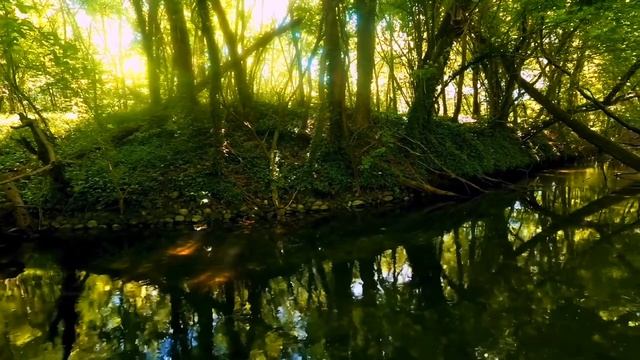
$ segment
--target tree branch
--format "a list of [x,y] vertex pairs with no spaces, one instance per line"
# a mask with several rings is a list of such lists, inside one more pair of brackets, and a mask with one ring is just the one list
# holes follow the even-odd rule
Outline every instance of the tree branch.
[[[581,96],[593,104],[597,109],[602,111],[608,117],[615,121],[622,126],[631,131],[637,134],[640,134],[640,128],[634,126],[630,124],[623,120],[615,114],[610,111],[604,103],[597,100],[590,90],[584,89],[580,86],[576,86],[576,90],[581,94]],[[547,61],[563,73],[569,76],[573,75],[567,70],[563,68],[560,64],[556,63],[552,58],[546,57]]]
[[[585,124],[572,118],[572,115],[561,108],[527,81],[518,73],[516,79],[519,86],[537,102],[546,109],[549,114],[571,128],[577,135],[618,160],[636,170],[640,170],[640,157],[634,153],[629,151],[618,144],[612,141],[592,130]],[[505,63],[508,69],[513,72],[513,68],[509,64]]]
[[[284,24],[279,26],[261,35],[248,47],[239,55],[238,61],[242,62],[246,60],[250,56],[257,51],[266,46],[277,37],[278,37],[300,24],[300,19],[296,19]],[[229,60],[224,63],[221,68],[223,74],[231,70],[233,66],[233,61]]]
[[604,98],[602,102],[605,105],[610,105],[616,96],[624,87],[634,75],[640,68],[640,58],[638,58],[630,67],[624,75],[620,78],[618,82]]
[[[261,35],[248,47],[240,54],[238,56],[236,60],[228,60],[221,65],[221,76],[224,76],[228,72],[232,70],[236,62],[242,62],[259,50],[263,48],[276,38],[278,37],[300,24],[301,20],[300,19],[296,19],[279,26]],[[204,90],[208,85],[211,79],[207,78],[199,82],[196,86],[196,92],[199,93]]]
[[485,52],[478,55],[466,63],[461,66],[448,77],[441,85],[440,90],[436,96],[436,98],[441,96],[443,89],[445,88],[459,76],[465,72],[472,67],[492,57],[496,57],[501,54],[489,52]]

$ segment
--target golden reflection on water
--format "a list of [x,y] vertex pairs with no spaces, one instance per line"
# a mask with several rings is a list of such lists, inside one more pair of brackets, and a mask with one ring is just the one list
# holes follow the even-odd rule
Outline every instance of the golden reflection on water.
[[192,240],[190,241],[183,242],[167,250],[167,255],[182,256],[186,256],[191,255],[200,247],[200,243]]

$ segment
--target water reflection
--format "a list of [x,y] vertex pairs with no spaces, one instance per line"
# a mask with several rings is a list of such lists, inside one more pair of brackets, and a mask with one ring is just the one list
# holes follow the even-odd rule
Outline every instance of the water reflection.
[[27,265],[23,272],[0,282],[0,359],[9,359],[141,359],[339,359],[474,359],[635,359],[640,352],[640,236],[639,184],[616,178],[607,165],[542,174],[520,191],[492,193],[464,204],[433,211],[402,212],[352,217],[284,234],[262,230],[251,234],[215,233],[190,235],[178,241],[169,233],[151,241],[134,240],[126,250],[95,250],[93,256],[71,252],[31,252],[21,260]]

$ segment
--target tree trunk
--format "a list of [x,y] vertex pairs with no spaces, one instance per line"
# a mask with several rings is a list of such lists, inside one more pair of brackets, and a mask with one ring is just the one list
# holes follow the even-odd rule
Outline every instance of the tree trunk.
[[[310,156],[313,160],[318,153],[323,140],[323,137],[327,128],[328,118],[324,113],[319,113],[315,119],[313,127],[313,135],[310,152]],[[324,111],[327,101],[327,88],[326,83],[327,75],[326,52],[323,51],[320,55],[318,70],[318,81],[317,85],[318,97],[318,102]]]
[[[456,87],[457,91],[454,109],[452,117],[457,123],[461,110],[463,97],[464,79],[464,71],[459,75]],[[461,42],[461,67],[466,63],[467,53],[467,43],[466,38]]]
[[69,191],[70,185],[64,174],[64,166],[57,156],[52,145],[44,132],[33,119],[28,118],[28,117],[20,112],[19,117],[22,124],[14,129],[29,127],[36,145],[36,154],[38,158],[45,166],[50,165],[51,167],[50,174],[53,181],[53,187],[56,193],[66,198],[70,195]]
[[164,0],[170,29],[173,55],[172,56],[177,79],[177,98],[184,101],[186,106],[193,105],[197,102],[195,95],[194,76],[190,42],[181,0]]
[[473,66],[472,77],[473,95],[472,110],[472,115],[474,119],[478,120],[481,116],[481,110],[479,98],[479,93],[480,89],[479,88],[479,66]]
[[339,0],[323,0],[323,7],[326,36],[324,40],[325,46],[327,73],[327,100],[329,119],[329,141],[335,146],[340,149],[344,149],[344,141],[346,137],[346,128],[344,118],[346,79],[347,75],[342,51],[340,25],[338,13],[341,1]]
[[[294,46],[295,52],[295,58],[296,70],[298,77],[298,82],[296,88],[296,105],[301,107],[305,106],[306,101],[305,94],[305,71],[303,63],[303,55],[302,51],[300,47],[300,33],[296,31],[291,31],[291,39]],[[300,128],[304,131],[306,128],[306,116],[305,118],[305,124]]]
[[[132,5],[135,13],[138,27],[141,37],[143,49],[147,60],[147,73],[150,98],[150,104],[153,108],[159,106],[161,102],[160,81],[158,70],[159,68],[155,51],[154,52],[153,26],[151,22],[146,20],[142,5],[141,0],[131,0]],[[149,7],[149,18],[157,17],[158,5],[158,0],[150,0]]]
[[12,205],[14,215],[16,222],[16,226],[21,230],[29,232],[31,229],[31,225],[32,223],[31,218],[26,208],[19,191],[13,182],[10,182],[2,185],[5,195],[7,199]]
[[209,76],[210,80],[209,95],[209,112],[212,123],[212,131],[215,151],[214,162],[217,167],[222,166],[222,144],[223,142],[222,133],[221,98],[222,85],[221,80],[221,73],[220,52],[214,37],[210,19],[210,14],[207,0],[197,0],[196,5],[202,29],[201,30],[206,42],[208,61],[209,59]]
[[492,123],[499,122],[501,105],[503,94],[503,90],[500,77],[499,64],[495,58],[491,58],[482,63],[482,68],[486,82],[486,96],[488,105],[489,121]]
[[357,27],[357,74],[358,72],[356,95],[355,114],[353,127],[357,129],[364,129],[369,125],[371,113],[371,85],[375,60],[374,61],[375,45],[376,23],[376,14],[377,0],[355,0],[355,7],[358,20]]
[[[442,106],[442,116],[445,118],[449,117],[448,116],[448,108],[446,92],[446,88],[443,87],[441,92]],[[443,80],[441,84],[445,84]]]
[[408,122],[408,133],[415,135],[421,132],[435,117],[434,111],[436,100],[436,91],[443,77],[446,66],[449,60],[451,49],[456,40],[463,35],[465,25],[468,20],[468,13],[472,8],[473,1],[464,0],[453,2],[444,16],[437,30],[430,41],[428,48],[422,59],[415,82],[415,98],[410,110]]
[[234,77],[236,88],[238,93],[239,101],[244,110],[248,110],[253,100],[253,97],[248,83],[247,82],[246,72],[238,50],[238,42],[235,34],[232,30],[223,7],[220,0],[213,0],[212,3],[213,10],[216,15],[228,50],[232,68],[234,73]]

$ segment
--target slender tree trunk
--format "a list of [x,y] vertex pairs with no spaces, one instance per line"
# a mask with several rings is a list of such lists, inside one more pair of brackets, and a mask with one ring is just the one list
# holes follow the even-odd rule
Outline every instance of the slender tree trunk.
[[[165,48],[165,38],[160,27],[159,18],[160,0],[149,0],[148,23],[148,30],[149,36],[152,40],[153,55],[153,64],[155,67],[155,71],[150,80],[154,87],[156,87],[161,104],[163,96],[163,84],[162,79],[170,71],[167,71],[167,60]],[[165,87],[165,93],[167,88]]]
[[[446,92],[446,88],[442,88],[441,94],[442,106],[442,114],[444,118],[448,117],[448,109]],[[441,84],[444,84],[444,81],[442,81]]]
[[[457,122],[461,111],[462,105],[464,85],[464,71],[459,76],[456,86],[457,90],[455,104],[453,113],[452,118]],[[461,65],[465,64],[467,60],[467,43],[466,38],[461,41]]]
[[318,89],[317,87],[318,95],[318,102],[321,104],[325,104],[327,96],[327,57],[325,52],[323,51],[320,55],[318,70],[319,75],[318,80]]
[[567,101],[567,107],[571,109],[576,107],[579,96],[580,80],[580,76],[584,68],[586,60],[586,50],[583,46],[577,55],[571,74],[569,78],[569,85],[570,89],[567,93],[568,96]]
[[192,53],[183,8],[182,0],[164,0],[168,20],[170,29],[173,54],[173,65],[176,72],[177,82],[177,97],[185,102],[187,106],[196,104],[197,102],[195,94],[194,77],[192,62]]
[[326,35],[325,40],[325,46],[327,73],[327,100],[329,119],[329,141],[335,146],[340,149],[344,149],[345,145],[346,131],[346,126],[344,117],[345,103],[346,79],[346,71],[344,59],[342,52],[340,25],[338,11],[341,6],[341,0],[323,0],[323,9]]
[[219,169],[222,164],[222,145],[223,141],[222,132],[221,96],[222,87],[221,78],[221,69],[220,52],[214,36],[208,4],[207,0],[196,0],[196,5],[201,25],[201,30],[206,43],[208,60],[209,60],[209,76],[210,80],[209,93],[209,113],[212,123],[212,132],[214,143],[214,163]]
[[[328,117],[323,113],[319,113],[315,119],[313,129],[314,132],[311,144],[310,156],[312,159],[316,157],[326,131],[328,121]],[[318,72],[319,74],[317,86],[318,96],[318,102],[320,105],[321,109],[325,110],[327,101],[327,88],[326,84],[327,78],[326,53],[322,52],[320,55]]]
[[[296,96],[297,94],[296,105],[301,107],[305,105],[306,101],[305,96],[305,71],[304,69],[302,52],[300,46],[300,33],[295,30],[291,32],[291,36],[292,42],[294,46],[295,51],[295,55],[296,69],[298,77],[298,81],[296,89]],[[305,129],[306,125],[302,127]]]
[[252,91],[251,93],[249,85],[247,82],[246,72],[238,50],[238,40],[229,23],[225,12],[220,0],[212,0],[212,6],[218,20],[227,48],[231,62],[231,66],[233,70],[235,83],[240,103],[244,110],[248,110],[253,100]]
[[473,67],[472,76],[473,95],[472,108],[472,115],[474,119],[478,120],[481,116],[481,110],[479,98],[479,69],[478,65]]
[[355,110],[354,128],[359,129],[364,129],[369,125],[371,113],[371,85],[375,60],[374,61],[375,47],[376,21],[376,14],[377,0],[355,0],[355,7],[358,20],[357,27],[357,71],[358,75],[357,82]]
[[[158,70],[158,66],[154,49],[154,41],[151,21],[146,19],[142,5],[141,0],[131,0],[131,1],[136,17],[138,29],[141,35],[143,50],[145,54],[147,62],[147,73],[150,98],[150,104],[153,108],[159,106],[161,102],[160,81]],[[158,15],[151,15],[158,12],[158,0],[151,0],[149,3],[149,19]]]
[[380,112],[381,106],[381,91],[379,82],[381,75],[379,70],[377,70],[374,66],[374,77],[375,81],[373,82],[375,95],[374,106],[373,104],[374,108],[377,112]]
[[387,81],[388,85],[387,106],[387,109],[391,109],[394,113],[398,113],[398,104],[396,84],[395,65],[395,53],[393,49],[394,39],[394,27],[392,22],[388,19],[387,33],[388,31],[389,41],[387,47],[389,50],[387,54],[388,77]]

